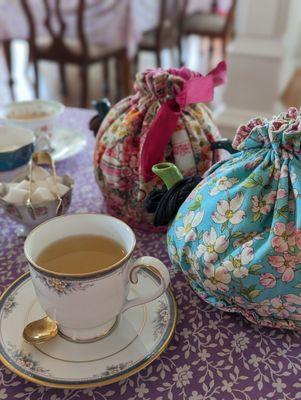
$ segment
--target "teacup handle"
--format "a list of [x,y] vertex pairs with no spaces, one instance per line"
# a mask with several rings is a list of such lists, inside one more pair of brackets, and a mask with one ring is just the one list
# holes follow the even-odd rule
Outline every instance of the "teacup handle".
[[129,281],[133,284],[137,284],[138,280],[138,270],[143,267],[148,269],[155,273],[159,277],[160,281],[159,287],[152,294],[145,296],[135,298],[131,300],[127,300],[121,312],[125,311],[132,307],[147,303],[161,296],[166,290],[170,282],[170,276],[167,268],[159,259],[152,257],[148,256],[144,256],[139,258],[129,267],[128,271],[128,275]]

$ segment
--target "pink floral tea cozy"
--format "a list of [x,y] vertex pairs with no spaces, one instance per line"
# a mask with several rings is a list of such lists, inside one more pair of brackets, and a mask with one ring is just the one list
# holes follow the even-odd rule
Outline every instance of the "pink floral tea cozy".
[[155,163],[167,161],[175,163],[184,176],[201,175],[211,167],[214,161],[219,160],[221,153],[217,152],[213,155],[210,144],[221,137],[208,109],[202,102],[212,101],[214,87],[221,84],[225,81],[226,69],[226,62],[222,62],[206,76],[203,76],[184,67],[180,69],[150,69],[138,74],[134,87],[134,94],[122,100],[113,107],[101,124],[96,139],[96,146],[94,155],[95,173],[96,179],[104,195],[109,213],[125,221],[133,227],[151,230],[158,230],[163,228],[154,228],[152,224],[153,217],[144,210],[143,201],[151,190],[162,186],[160,179],[153,174],[151,168]]

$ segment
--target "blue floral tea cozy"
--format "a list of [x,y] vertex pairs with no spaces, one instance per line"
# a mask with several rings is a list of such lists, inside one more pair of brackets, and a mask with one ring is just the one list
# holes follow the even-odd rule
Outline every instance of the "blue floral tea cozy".
[[240,151],[225,161],[220,161],[208,172],[205,178],[191,193],[182,205],[168,232],[168,249],[171,260],[182,269],[187,276],[193,288],[202,299],[223,310],[233,312],[240,312],[245,318],[259,325],[282,328],[301,329],[301,147],[301,114],[294,107],[269,121],[258,117],[238,129],[232,146]]

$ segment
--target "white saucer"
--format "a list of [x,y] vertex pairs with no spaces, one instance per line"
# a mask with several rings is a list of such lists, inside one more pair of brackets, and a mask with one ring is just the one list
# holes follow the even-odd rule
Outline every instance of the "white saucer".
[[51,153],[52,157],[54,161],[62,161],[71,157],[80,152],[85,146],[87,141],[85,135],[81,132],[62,127],[57,127],[54,131],[51,140],[51,145],[53,149]]
[[[29,272],[18,278],[2,295],[0,301],[0,359],[10,369],[18,375],[30,381],[46,386],[62,388],[81,388],[106,385],[123,379],[139,371],[148,365],[164,351],[173,335],[176,323],[177,311],[176,302],[170,289],[159,298],[145,305],[132,308],[121,315],[115,329],[107,337],[93,343],[75,343],[65,339],[59,335],[49,342],[37,346],[33,346],[25,342],[22,335],[23,329],[26,324],[45,315],[36,299]],[[147,270],[139,272],[139,283],[131,288],[129,297],[135,297],[139,294],[151,293],[158,284],[157,276]]]

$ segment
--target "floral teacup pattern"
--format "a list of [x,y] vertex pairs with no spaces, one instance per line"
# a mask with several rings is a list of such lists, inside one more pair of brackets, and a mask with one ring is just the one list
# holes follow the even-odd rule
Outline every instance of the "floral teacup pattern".
[[63,295],[67,295],[70,293],[79,291],[83,291],[89,287],[90,287],[94,284],[92,283],[84,283],[79,281],[73,280],[65,280],[59,279],[52,277],[46,277],[40,274],[36,274],[36,275],[41,281],[49,290],[53,291],[60,296]]

